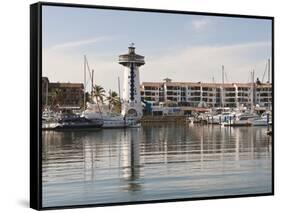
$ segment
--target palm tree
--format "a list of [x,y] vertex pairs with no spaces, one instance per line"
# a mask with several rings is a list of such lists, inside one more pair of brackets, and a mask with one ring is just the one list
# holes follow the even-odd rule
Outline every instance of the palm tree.
[[89,92],[86,92],[85,95],[86,102],[91,102],[92,101],[91,96]]
[[117,101],[114,106],[116,112],[121,113],[121,101],[119,97],[118,97]]
[[98,106],[99,111],[101,114],[101,112],[100,108],[99,103],[103,103],[104,101],[105,93],[105,89],[102,87],[98,85],[95,85],[93,88],[92,95],[92,99],[95,99]]
[[109,111],[113,105],[113,107],[116,106],[119,100],[118,94],[114,91],[112,91],[110,90],[107,97],[107,100],[109,104]]

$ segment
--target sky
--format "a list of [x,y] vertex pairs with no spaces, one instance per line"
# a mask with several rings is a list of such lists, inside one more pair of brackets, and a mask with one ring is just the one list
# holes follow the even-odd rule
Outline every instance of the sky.
[[[94,69],[94,84],[102,85],[105,89],[118,91],[118,77],[120,77],[122,86],[123,68],[118,62],[118,55],[127,53],[129,44],[135,42],[136,53],[145,56],[145,65],[140,68],[140,82],[158,82],[169,76],[173,81],[204,82],[221,82],[222,77],[221,68],[224,64],[226,82],[250,82],[250,71],[254,70],[256,77],[262,78],[265,71],[267,60],[271,58],[271,20],[262,19],[175,14],[95,9],[51,6],[43,6],[42,30],[43,66],[43,76],[47,76],[51,82],[84,82],[83,61],[84,55],[86,55],[91,69]],[[90,86],[88,74],[87,89]]]

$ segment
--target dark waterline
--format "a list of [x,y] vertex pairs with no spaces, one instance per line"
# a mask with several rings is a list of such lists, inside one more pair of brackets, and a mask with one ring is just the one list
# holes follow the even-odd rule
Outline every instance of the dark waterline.
[[81,131],[69,132],[43,132],[43,207],[73,205],[153,200],[166,199],[248,194],[270,193],[272,187],[271,160],[272,156],[271,143],[271,138],[265,134],[267,128],[257,127],[222,128],[218,126],[194,126],[170,124],[154,124],[152,125],[144,125],[140,128],[130,129],[107,129],[90,132]]

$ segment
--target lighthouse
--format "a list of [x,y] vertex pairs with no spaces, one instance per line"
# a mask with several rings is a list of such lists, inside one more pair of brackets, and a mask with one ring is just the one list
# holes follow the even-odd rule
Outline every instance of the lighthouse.
[[128,52],[127,54],[123,54],[119,56],[119,64],[123,65],[124,67],[123,89],[122,100],[123,98],[122,105],[122,115],[126,116],[127,117],[141,118],[143,113],[142,112],[142,107],[140,89],[139,67],[145,64],[144,57],[135,53],[135,49],[134,44],[133,42],[128,48]]

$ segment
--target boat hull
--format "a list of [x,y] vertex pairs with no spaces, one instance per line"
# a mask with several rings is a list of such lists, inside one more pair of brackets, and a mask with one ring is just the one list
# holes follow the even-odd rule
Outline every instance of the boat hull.
[[59,126],[60,124],[57,122],[42,122],[42,130],[53,130]]
[[81,117],[77,117],[79,118],[67,118],[63,119],[58,122],[59,124],[58,126],[53,129],[55,130],[85,130],[98,129],[102,127],[103,125],[103,120],[99,119],[91,120]]
[[72,124],[74,125],[70,124],[66,124],[64,125],[60,125],[54,128],[56,130],[71,130],[88,129],[86,130],[90,129],[88,130],[93,129],[97,129],[102,127],[102,124]]
[[257,120],[253,121],[253,126],[267,126],[272,124],[272,123],[270,120],[268,124],[266,119],[260,119],[262,120]]

